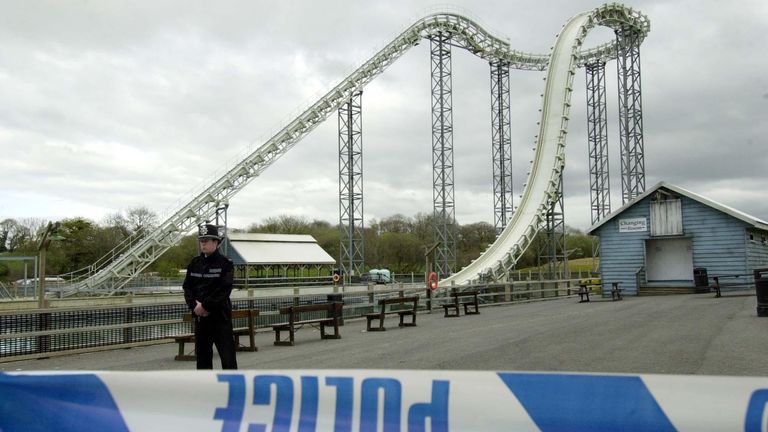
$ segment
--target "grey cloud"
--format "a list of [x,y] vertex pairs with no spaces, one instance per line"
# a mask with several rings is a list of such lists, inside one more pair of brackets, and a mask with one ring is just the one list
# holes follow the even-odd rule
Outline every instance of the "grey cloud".
[[[107,2],[75,1],[7,2],[0,23],[0,139],[7,160],[0,178],[10,193],[69,200],[66,211],[115,211],[133,202],[164,212],[205,186],[224,170],[223,163],[261,144],[293,115],[415,20],[430,6],[429,2],[241,1],[224,6],[192,2]],[[760,40],[768,23],[766,5],[755,0],[731,8],[715,1],[648,1],[632,3],[651,18],[651,33],[642,48],[643,92],[647,185],[664,179],[758,216],[768,217],[768,206],[758,199],[765,179],[763,174],[768,84]],[[428,43],[420,43],[365,89],[363,105],[366,218],[430,211],[432,198],[429,58]],[[336,222],[338,218],[338,133],[333,115],[231,201],[231,221],[240,227],[277,214],[302,212],[309,216]],[[454,66],[456,213],[461,222],[492,221],[489,76],[487,63],[455,49]],[[464,3],[482,23],[509,38],[514,49],[546,53],[563,23],[574,14],[599,5],[589,1],[557,1],[523,7],[504,1]],[[565,177],[567,224],[583,228],[589,224],[589,190],[583,72],[578,73],[575,81]],[[542,73],[511,71],[513,168],[516,202],[529,167],[543,89]],[[617,126],[615,63],[608,64],[609,137],[613,194],[620,196]],[[0,206],[3,216],[38,216],[40,197],[33,203]],[[588,44],[601,42],[611,35],[605,31],[590,38]]]

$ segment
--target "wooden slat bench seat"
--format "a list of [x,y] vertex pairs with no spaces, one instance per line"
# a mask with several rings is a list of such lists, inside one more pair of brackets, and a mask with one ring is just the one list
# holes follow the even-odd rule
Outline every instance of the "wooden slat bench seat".
[[[367,331],[385,331],[384,320],[386,315],[395,314],[399,314],[399,327],[416,326],[416,313],[418,306],[419,296],[404,297],[400,297],[380,299],[378,303],[379,312],[366,313],[367,327]],[[397,305],[406,305],[410,303],[412,306],[407,309],[391,310],[392,306]],[[407,316],[412,316],[411,322],[405,322],[404,319]],[[372,322],[378,319],[378,327],[372,327]],[[387,311],[387,305],[391,307]]]
[[[251,352],[258,351],[258,347],[255,344],[255,317],[259,315],[259,309],[252,309],[248,310],[238,310],[232,311],[232,320],[246,318],[247,322],[246,327],[238,327],[233,329],[233,335],[235,346],[237,351],[247,351]],[[194,333],[188,334],[178,335],[174,337],[174,342],[178,344],[178,353],[174,359],[178,361],[192,361],[196,360],[194,348],[189,352],[185,352],[185,344],[194,344],[195,340]],[[183,321],[188,322],[192,322],[196,326],[196,321],[194,317],[191,313],[187,313],[182,316]],[[244,345],[240,343],[240,336],[249,336],[248,345]]]
[[580,303],[586,302],[590,302],[589,295],[590,291],[589,287],[585,284],[580,284],[578,294],[580,298]]
[[194,334],[185,334],[174,337],[174,341],[178,344],[178,354],[173,358],[177,361],[192,361],[196,360],[196,356],[194,346],[191,352],[187,353],[185,351],[185,344],[194,344],[195,340]]
[[[321,335],[321,339],[340,339],[339,326],[339,318],[342,314],[343,302],[329,302],[327,303],[300,305],[293,305],[285,307],[279,309],[280,314],[286,314],[289,318],[289,322],[272,325],[272,327],[275,332],[275,338],[274,345],[289,346],[295,346],[295,332],[305,325],[319,325]],[[306,318],[302,319],[302,314],[325,311],[327,316],[316,318]],[[280,334],[286,330],[289,334],[288,340],[282,340]],[[326,334],[326,326],[332,326],[334,330],[334,334]]]
[[[442,305],[444,309],[444,317],[459,317],[459,306],[463,305],[465,315],[479,314],[478,290],[460,292],[455,290],[449,294],[453,301],[449,303]],[[465,300],[461,300],[462,297],[473,297]]]

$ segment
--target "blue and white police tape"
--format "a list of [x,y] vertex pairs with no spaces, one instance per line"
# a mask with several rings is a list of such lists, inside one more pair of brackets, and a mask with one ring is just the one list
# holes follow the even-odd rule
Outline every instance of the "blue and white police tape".
[[687,430],[729,430],[768,431],[768,378],[698,376],[432,371],[364,370],[314,370],[256,371],[80,372],[0,373],[0,431],[124,431],[303,431],[478,431]]

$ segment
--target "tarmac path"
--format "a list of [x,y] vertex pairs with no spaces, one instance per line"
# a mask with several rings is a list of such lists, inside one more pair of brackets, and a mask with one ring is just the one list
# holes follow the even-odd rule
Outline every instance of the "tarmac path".
[[[347,320],[341,330],[342,340],[321,340],[317,329],[305,327],[298,332],[295,347],[273,346],[273,332],[260,332],[256,337],[259,352],[238,352],[239,369],[405,369],[545,371],[768,376],[768,318],[758,318],[755,311],[756,299],[754,295],[715,297],[711,294],[649,297],[629,297],[617,302],[600,299],[581,304],[574,298],[481,308],[481,314],[444,319],[442,310],[419,314],[416,327],[397,328],[397,315],[386,320],[386,332],[365,332],[365,319]],[[150,346],[4,363],[0,363],[0,371],[39,370],[190,370],[196,368],[194,362],[173,361],[177,345],[165,343]],[[220,367],[216,358],[213,366]]]

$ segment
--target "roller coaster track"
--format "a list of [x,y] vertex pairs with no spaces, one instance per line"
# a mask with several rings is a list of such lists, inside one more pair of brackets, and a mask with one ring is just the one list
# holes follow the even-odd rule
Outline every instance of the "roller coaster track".
[[649,21],[643,14],[614,2],[575,16],[564,26],[550,55],[530,54],[510,49],[509,43],[491,34],[470,19],[454,13],[439,13],[426,16],[413,24],[268,140],[152,231],[128,239],[90,267],[70,276],[72,283],[68,293],[110,294],[118,291],[187,233],[204,220],[210,220],[221,203],[226,202],[328,117],[420,40],[441,33],[450,35],[453,43],[484,59],[504,62],[514,69],[547,71],[546,83],[536,152],[522,200],[510,223],[488,250],[468,266],[440,284],[465,283],[482,278],[500,279],[515,263],[529,245],[539,229],[547,210],[547,204],[558,195],[557,185],[564,166],[564,154],[573,78],[578,66],[600,60],[616,58],[617,42],[606,44],[584,51],[578,51],[590,29],[599,25],[636,32],[638,44],[649,31]]

